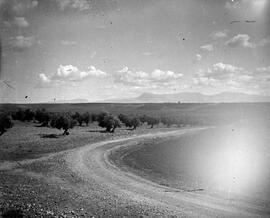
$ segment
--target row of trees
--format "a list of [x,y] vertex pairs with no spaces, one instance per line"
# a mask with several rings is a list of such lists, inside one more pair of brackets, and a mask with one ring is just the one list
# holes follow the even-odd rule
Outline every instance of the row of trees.
[[97,122],[100,127],[105,128],[107,132],[114,132],[116,128],[118,128],[124,125],[128,128],[134,130],[142,124],[145,123],[152,128],[160,123],[162,123],[168,127],[174,125],[181,126],[188,121],[182,119],[179,117],[175,117],[165,116],[157,117],[146,115],[131,115],[119,114],[117,117],[105,111],[98,113],[94,113],[90,114],[89,112],[79,113],[80,112],[70,113],[55,113],[49,112],[44,109],[38,109],[35,111],[28,109],[23,110],[19,108],[16,112],[10,115],[5,115],[1,116],[0,125],[0,134],[2,134],[9,128],[13,127],[12,119],[16,120],[25,121],[32,121],[40,124],[41,127],[50,127],[64,130],[64,136],[69,134],[68,130],[73,128],[76,125],[82,126],[84,123],[87,127],[90,122]]

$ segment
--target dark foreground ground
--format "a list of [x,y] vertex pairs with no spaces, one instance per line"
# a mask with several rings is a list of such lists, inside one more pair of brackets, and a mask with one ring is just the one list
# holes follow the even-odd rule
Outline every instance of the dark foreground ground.
[[[106,133],[95,124],[92,124],[88,127],[75,127],[69,136],[62,136],[62,131],[44,127],[38,127],[33,123],[27,123],[15,122],[15,126],[3,135],[0,140],[0,217],[77,217],[81,216],[90,217],[110,216],[137,215],[143,212],[132,205],[127,205],[128,209],[112,209],[110,201],[106,206],[102,199],[107,198],[106,193],[103,197],[92,192],[86,199],[82,197],[81,193],[77,193],[75,186],[79,187],[86,184],[69,169],[65,156],[71,149],[79,148],[85,145],[114,139],[125,138],[135,135],[170,131],[175,128],[156,128],[142,127],[134,131],[128,130],[124,128],[116,130],[115,134]],[[88,188],[94,191],[96,184],[89,184]],[[96,188],[98,193],[99,188]]]

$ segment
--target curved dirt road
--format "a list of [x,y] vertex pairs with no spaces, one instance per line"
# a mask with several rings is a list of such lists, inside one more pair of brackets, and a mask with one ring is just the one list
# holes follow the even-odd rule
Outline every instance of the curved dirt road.
[[211,196],[201,193],[184,192],[174,189],[159,185],[150,181],[146,180],[127,171],[121,170],[112,163],[108,157],[110,153],[122,147],[135,146],[140,142],[148,138],[159,137],[166,137],[176,135],[185,134],[191,131],[197,131],[198,129],[180,130],[163,133],[159,133],[136,136],[128,138],[108,141],[85,146],[68,153],[65,157],[69,168],[79,178],[84,184],[76,187],[76,192],[85,198],[96,203],[101,207],[109,208],[110,211],[119,211],[127,210],[129,216],[139,216],[140,213],[149,216],[164,216],[192,217],[269,217],[269,212],[265,207],[244,201],[232,202],[228,200]]
[[[6,182],[4,189],[7,192],[5,196],[19,196],[23,204],[27,204],[25,210],[32,214],[40,213],[45,216],[55,214],[48,217],[121,217],[269,217],[270,213],[268,205],[246,200],[226,200],[225,198],[210,196],[202,192],[187,192],[163,186],[140,177],[126,170],[125,166],[117,167],[109,157],[117,151],[123,151],[121,158],[131,150],[139,148],[142,143],[148,140],[166,139],[177,135],[182,135],[201,130],[203,128],[196,128],[192,129],[186,129],[152,133],[90,144],[81,147],[46,155],[36,159],[31,159],[14,162],[5,161],[0,163],[0,172]],[[9,207],[17,198],[8,200],[3,198],[5,201],[2,203]],[[30,212],[31,208],[35,212]],[[15,194],[11,194],[14,190]]]

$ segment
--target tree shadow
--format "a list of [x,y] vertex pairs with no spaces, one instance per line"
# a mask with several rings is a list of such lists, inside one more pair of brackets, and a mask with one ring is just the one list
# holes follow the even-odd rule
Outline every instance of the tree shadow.
[[105,133],[110,133],[105,130],[89,130],[86,132],[92,132]]
[[135,131],[137,129],[131,128],[126,128],[126,130],[131,131]]
[[61,135],[53,134],[37,134],[42,138],[59,138],[60,136]]
[[40,125],[34,125],[34,127],[49,127],[43,124],[38,124]]
[[24,216],[24,212],[22,210],[18,209],[11,209],[6,211],[2,214],[2,217],[5,218],[23,218]]

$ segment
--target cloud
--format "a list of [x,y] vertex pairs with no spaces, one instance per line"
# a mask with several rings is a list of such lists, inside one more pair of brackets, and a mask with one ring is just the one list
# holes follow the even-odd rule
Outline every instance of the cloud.
[[239,0],[235,0],[233,1],[231,0],[227,1],[226,0],[225,7],[226,8],[230,10],[238,8],[241,6],[241,2],[243,1]]
[[223,90],[235,90],[247,92],[262,93],[269,93],[270,87],[270,66],[258,68],[253,71],[248,71],[241,67],[234,66],[229,64],[217,63],[206,69],[200,69],[193,77],[193,84],[201,87],[214,88],[218,90],[218,91]]
[[16,26],[24,28],[29,26],[29,24],[24,17],[15,17],[14,19],[14,23]]
[[36,87],[37,88],[45,88],[50,87],[68,82],[78,82],[91,78],[95,77],[96,78],[103,78],[107,76],[107,73],[98,69],[97,69],[93,66],[88,67],[87,70],[83,71],[79,70],[76,66],[70,65],[60,65],[55,73],[51,75],[39,74],[39,81]]
[[97,52],[95,51],[91,53],[90,58],[92,59],[96,56]]
[[90,9],[90,6],[89,1],[85,0],[55,0],[61,10],[72,9],[76,9],[81,11],[85,10]]
[[211,33],[210,36],[212,39],[216,40],[224,38],[228,37],[227,36],[227,35],[226,31],[215,31]]
[[6,0],[4,1],[2,0],[1,3],[9,12],[12,16],[22,16],[24,15],[31,10],[37,7],[38,5],[38,1],[36,0]]
[[232,82],[236,84],[240,77],[238,76],[242,75],[240,76],[246,75],[243,69],[244,68],[234,66],[229,64],[219,63],[214,64],[205,70],[200,69],[195,75],[193,78],[193,82],[198,85],[203,85],[218,86],[225,85],[229,83],[232,84]]
[[213,45],[211,44],[206,44],[208,45],[204,45],[200,47],[200,49],[205,51],[209,51],[209,52],[214,50]]
[[146,56],[151,56],[156,55],[152,52],[143,52],[143,55]]
[[43,73],[38,75],[39,79],[38,77],[39,80],[38,85],[37,83],[36,88],[48,88],[53,86],[51,79],[44,74]]
[[59,43],[61,43],[61,45],[67,46],[71,45],[74,45],[79,44],[75,41],[65,40],[63,40]]
[[202,55],[198,54],[196,54],[196,61],[200,61],[202,59]]
[[19,36],[14,37],[16,38],[11,38],[11,39],[10,43],[14,50],[21,51],[30,47],[35,43],[35,38],[34,36],[26,37],[21,35]]
[[124,67],[123,69],[119,70],[115,76],[115,82],[130,86],[145,87],[153,87],[158,85],[161,87],[167,86],[170,84],[174,83],[184,75],[180,73],[176,73],[172,71],[163,71],[159,69],[156,69],[149,73],[142,71],[133,71],[128,68],[129,67]]
[[268,37],[269,38],[265,38],[261,40],[258,44],[258,45],[263,47],[267,45],[270,45],[270,38]]
[[250,37],[246,34],[239,34],[235,36],[226,42],[226,45],[233,48],[236,47],[255,48],[253,47],[257,46],[255,44],[250,42]]
[[14,17],[14,20],[12,21],[3,21],[3,23],[6,27],[10,27],[14,26],[22,28],[25,28],[29,26],[29,24],[25,18],[23,17]]

